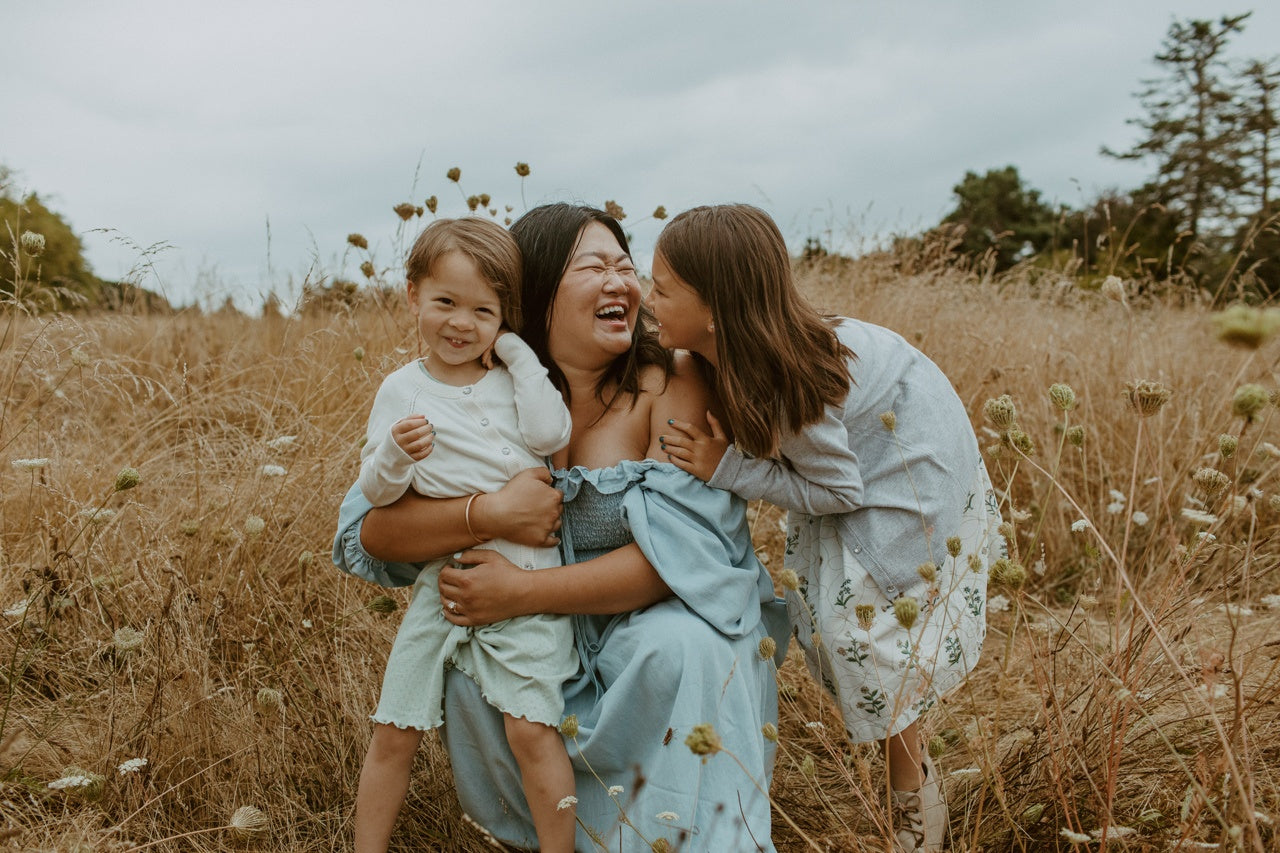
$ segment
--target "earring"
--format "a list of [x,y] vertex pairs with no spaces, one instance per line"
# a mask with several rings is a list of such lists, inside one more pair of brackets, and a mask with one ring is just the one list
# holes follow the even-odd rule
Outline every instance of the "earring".
[[708,332],[713,333],[715,332],[715,326],[714,321],[710,321],[708,325]]

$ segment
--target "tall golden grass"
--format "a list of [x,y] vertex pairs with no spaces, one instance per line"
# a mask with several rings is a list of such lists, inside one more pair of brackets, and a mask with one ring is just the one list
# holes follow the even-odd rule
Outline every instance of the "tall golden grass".
[[[409,326],[400,307],[376,302],[262,318],[227,312],[165,316],[0,315],[0,753],[0,843],[21,850],[328,850],[348,846],[354,789],[387,654],[405,597],[339,574],[328,558],[339,499],[356,475],[365,414],[382,375],[408,358]],[[1249,382],[1276,388],[1276,344],[1241,349],[1218,341],[1206,307],[1127,295],[1114,301],[1068,277],[1017,272],[993,279],[936,264],[875,257],[802,270],[804,288],[824,310],[855,315],[897,330],[941,364],[968,407],[1003,503],[1015,565],[993,580],[989,637],[978,671],[925,720],[949,797],[952,850],[1274,849],[1280,809],[1280,600],[1277,465],[1274,403],[1244,418],[1236,389]],[[781,736],[772,790],[778,850],[886,851],[886,783],[874,748],[847,744],[833,706],[794,658],[781,669]],[[493,848],[461,819],[443,750],[428,737],[392,849],[481,851]],[[1026,456],[983,420],[984,403],[1007,393],[1016,405],[1018,426],[1035,446]],[[752,506],[757,548],[774,571],[783,565],[779,510]],[[1140,418],[1123,393],[1136,380],[1163,382],[1174,394],[1158,413]],[[1078,405],[1064,412],[1047,395],[1055,382],[1074,388]],[[1084,427],[1082,447],[1065,440],[1071,425]]]

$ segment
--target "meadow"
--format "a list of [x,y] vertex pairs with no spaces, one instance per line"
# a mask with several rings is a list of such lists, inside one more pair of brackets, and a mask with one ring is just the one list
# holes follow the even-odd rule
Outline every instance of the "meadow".
[[[356,475],[366,412],[382,375],[408,358],[413,336],[402,305],[375,295],[251,317],[232,310],[167,314],[0,314],[0,850],[327,851],[348,845],[355,788],[385,660],[407,596],[338,573],[329,556],[339,500]],[[1135,283],[1020,268],[998,277],[951,265],[924,251],[806,265],[799,276],[816,305],[894,328],[939,362],[966,404],[1000,495],[1012,560],[991,573],[988,640],[977,672],[927,717],[925,727],[950,800],[950,850],[1275,850],[1280,809],[1280,447],[1274,314],[1242,308],[1221,314],[1194,297],[1154,294]],[[848,745],[833,707],[793,654],[779,672],[781,716],[772,798],[778,850],[887,851],[886,782],[874,748]],[[494,848],[461,818],[443,750],[427,738],[391,849],[479,852]],[[751,507],[756,547],[772,572],[783,569],[782,512],[759,503]]]

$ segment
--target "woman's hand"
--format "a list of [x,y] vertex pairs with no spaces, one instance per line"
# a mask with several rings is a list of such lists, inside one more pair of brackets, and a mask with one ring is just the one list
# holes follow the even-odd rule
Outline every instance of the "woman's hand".
[[727,437],[718,420],[708,411],[706,415],[711,431],[710,435],[691,423],[672,419],[667,421],[672,432],[659,436],[660,444],[668,459],[678,467],[704,481],[708,481],[712,477],[728,446]]
[[564,495],[551,485],[551,473],[545,468],[530,468],[517,473],[509,482],[496,492],[479,495],[473,503],[470,519],[471,529],[484,540],[501,539],[533,547],[551,547],[558,544]]
[[528,582],[534,573],[521,570],[496,551],[487,549],[471,549],[454,556],[456,561],[464,566],[449,564],[440,571],[438,583],[445,618],[453,624],[463,626],[481,626],[529,613],[525,607],[528,601]]

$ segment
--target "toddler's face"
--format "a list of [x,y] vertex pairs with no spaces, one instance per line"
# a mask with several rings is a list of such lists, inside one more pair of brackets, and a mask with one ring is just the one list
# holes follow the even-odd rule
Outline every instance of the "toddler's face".
[[483,375],[484,367],[479,361],[492,345],[500,330],[502,321],[500,301],[492,286],[482,275],[473,261],[462,253],[454,251],[445,254],[435,261],[426,277],[408,286],[409,306],[416,318],[421,341],[429,348],[428,369],[437,379],[454,384],[470,384]]

